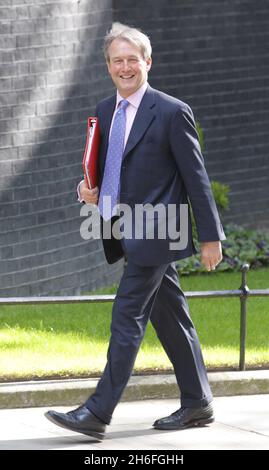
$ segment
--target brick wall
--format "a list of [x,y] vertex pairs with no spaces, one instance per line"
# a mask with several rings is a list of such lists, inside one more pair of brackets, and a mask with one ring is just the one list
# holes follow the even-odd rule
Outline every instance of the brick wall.
[[231,188],[231,210],[223,219],[239,222],[251,226],[269,226],[269,161],[268,157],[269,125],[269,89],[268,83],[269,60],[269,1],[236,0],[116,0],[1,0],[0,13],[1,22],[0,39],[0,204],[0,295],[25,295],[61,293],[69,294],[87,290],[113,282],[120,276],[122,264],[110,267],[106,264],[100,242],[83,242],[79,234],[80,218],[74,188],[81,175],[81,159],[85,141],[86,119],[93,111],[97,101],[112,93],[113,88],[104,63],[101,50],[103,36],[113,19],[141,27],[150,35],[153,45],[153,67],[149,78],[152,85],[189,103],[204,131],[206,164],[211,178],[228,183]]
[[81,176],[81,160],[85,141],[86,119],[94,110],[96,102],[112,92],[113,87],[107,74],[101,50],[103,37],[112,20],[112,6],[109,0],[95,1],[1,0],[0,14],[1,22],[0,49],[1,70],[0,83],[0,124],[1,130],[0,169],[0,295],[29,295],[55,293],[69,294],[89,290],[101,285],[114,283],[122,269],[121,262],[111,268],[105,262],[101,243],[97,241],[83,242],[80,236],[80,206],[76,200],[75,187]]
[[269,2],[265,0],[257,2],[250,0],[159,0],[152,1],[142,0],[114,0],[114,19],[139,27],[149,34],[153,47],[153,66],[149,76],[151,85],[177,97],[190,104],[204,132],[206,165],[211,178],[229,184],[231,189],[230,198],[230,210],[222,220],[238,222],[252,227],[263,226],[269,227],[269,32]]

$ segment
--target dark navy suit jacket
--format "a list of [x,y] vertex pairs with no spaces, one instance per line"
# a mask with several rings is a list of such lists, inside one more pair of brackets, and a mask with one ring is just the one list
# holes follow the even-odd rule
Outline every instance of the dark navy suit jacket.
[[[186,103],[148,86],[137,112],[124,152],[121,169],[120,184],[120,203],[128,204],[132,208],[137,204],[144,204],[149,203],[154,206],[161,203],[166,207],[170,204],[191,204],[197,228],[199,242],[223,240],[225,237],[211,189],[199,143],[192,110]],[[186,248],[182,250],[171,250],[169,245],[171,241],[168,236],[164,239],[144,239],[124,239],[124,248],[128,258],[138,265],[158,265],[181,259],[196,253],[192,238],[191,221],[189,216],[188,225],[188,239]],[[116,103],[116,94],[102,101],[97,105],[96,112],[100,122],[101,136],[101,143],[99,156],[100,186],[103,178],[111,122]],[[123,256],[122,245],[117,239],[103,240],[104,249],[107,261],[113,263]],[[176,218],[178,229],[180,224],[179,209]]]

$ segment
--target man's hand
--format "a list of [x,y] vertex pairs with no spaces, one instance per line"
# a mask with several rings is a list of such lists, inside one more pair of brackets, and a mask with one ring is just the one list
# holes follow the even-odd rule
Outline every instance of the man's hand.
[[97,205],[98,201],[99,194],[99,190],[97,186],[96,187],[92,189],[88,189],[87,185],[86,184],[84,180],[81,184],[79,189],[80,191],[81,196],[86,203],[89,204],[93,204]]
[[221,242],[219,241],[214,241],[212,242],[202,242],[201,245],[201,261],[207,270],[207,271],[214,270],[217,265],[221,262],[222,258],[222,249]]

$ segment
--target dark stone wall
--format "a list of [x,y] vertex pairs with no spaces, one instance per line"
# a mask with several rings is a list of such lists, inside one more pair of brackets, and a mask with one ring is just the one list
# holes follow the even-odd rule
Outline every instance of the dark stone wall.
[[85,142],[86,120],[93,113],[97,101],[112,93],[113,85],[107,74],[101,49],[104,35],[112,21],[112,2],[108,0],[54,1],[1,0],[0,16],[1,20],[0,51],[1,68],[0,87],[0,125],[1,129],[0,174],[0,296],[51,294],[55,293],[70,294],[93,289],[101,285],[111,284],[117,280],[122,270],[122,263],[109,267],[105,261],[100,241],[83,241],[80,236],[80,206],[76,197],[76,186],[81,177],[81,162]]
[[122,270],[122,262],[110,267],[106,264],[100,241],[82,241],[79,231],[81,217],[74,189],[81,176],[81,161],[85,140],[86,118],[93,113],[96,102],[113,92],[113,86],[107,73],[101,49],[104,34],[113,21],[121,21],[141,28],[150,35],[153,46],[153,66],[150,76],[150,84],[189,103],[204,132],[206,165],[211,178],[229,184],[231,189],[231,209],[223,218],[250,226],[269,226],[269,161],[268,154],[269,132],[269,29],[269,2],[265,0],[163,0],[82,0],[78,1],[18,0],[1,0],[0,13],[1,24],[0,43],[0,295],[72,294],[93,289],[101,285],[111,284],[119,278]]
[[223,216],[223,220],[236,222],[252,227],[269,227],[269,33],[269,2],[265,0],[257,2],[250,0],[165,0],[146,1],[114,0],[114,20],[122,21],[141,28],[150,36],[153,47],[153,64],[149,81],[151,85],[187,102],[191,107],[204,132],[206,167],[211,178],[229,184],[231,190],[230,197],[230,211]]

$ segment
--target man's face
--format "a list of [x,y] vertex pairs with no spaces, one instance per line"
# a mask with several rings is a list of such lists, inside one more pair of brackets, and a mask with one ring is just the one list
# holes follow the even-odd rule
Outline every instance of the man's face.
[[143,57],[139,48],[125,40],[119,39],[114,39],[111,44],[108,51],[109,55],[109,62],[107,62],[108,70],[114,83],[120,94],[124,98],[126,98],[132,94],[146,82],[148,76],[148,72],[151,67],[152,59],[148,58],[146,61]]

